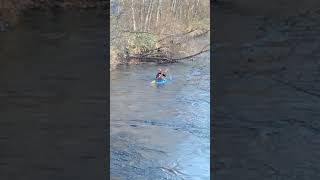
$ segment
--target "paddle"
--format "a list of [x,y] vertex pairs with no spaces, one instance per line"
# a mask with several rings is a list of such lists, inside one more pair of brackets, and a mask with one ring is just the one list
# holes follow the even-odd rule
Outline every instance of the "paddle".
[[[168,73],[170,78],[168,79],[172,80],[172,78],[171,73]],[[165,71],[165,73],[169,72],[169,68],[168,67]]]

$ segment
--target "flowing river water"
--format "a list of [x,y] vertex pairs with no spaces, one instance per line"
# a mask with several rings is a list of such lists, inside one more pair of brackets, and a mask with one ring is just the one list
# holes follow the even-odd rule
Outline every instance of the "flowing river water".
[[[122,65],[117,67],[117,69],[111,72],[110,92],[111,116],[110,128],[111,132],[111,179],[182,179],[203,180],[210,179],[210,81],[209,52],[199,56],[192,61],[188,61],[166,65],[147,64],[137,65]],[[169,82],[163,85],[154,85],[150,83],[156,74],[158,67],[169,70],[168,78]]]

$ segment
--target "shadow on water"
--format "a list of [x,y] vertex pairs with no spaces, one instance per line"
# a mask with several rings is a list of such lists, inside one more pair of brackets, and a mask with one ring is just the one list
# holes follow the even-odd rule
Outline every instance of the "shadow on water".
[[210,111],[209,58],[209,54],[203,54],[194,61],[190,61],[162,66],[163,70],[169,67],[172,79],[166,84],[159,86],[155,86],[150,83],[154,77],[157,70],[157,66],[152,64],[134,65],[127,65],[119,66],[115,71],[111,72],[111,143],[111,175],[113,179],[119,178],[134,179],[210,179],[209,165],[210,147],[210,122],[209,115]]

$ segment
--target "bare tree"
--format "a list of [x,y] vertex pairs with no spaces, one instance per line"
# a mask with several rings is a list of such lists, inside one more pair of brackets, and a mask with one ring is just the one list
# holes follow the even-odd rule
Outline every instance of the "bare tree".
[[156,26],[158,26],[159,21],[161,13],[162,0],[158,0],[158,4],[157,13],[156,22]]
[[144,31],[146,31],[148,27],[149,17],[150,19],[151,10],[153,2],[153,0],[150,0],[149,3],[148,7],[148,11],[146,15],[144,27]]
[[151,10],[149,14],[148,22],[148,26],[147,30],[150,30],[151,22],[153,11],[153,6],[154,8],[153,4],[153,0],[151,0]]
[[134,31],[136,31],[136,25],[135,16],[134,5],[133,0],[131,0],[131,4],[132,14],[133,28]]
[[129,57],[142,57],[152,59],[169,59],[173,57],[177,59],[181,58],[180,52],[184,52],[182,57],[194,57],[189,54],[196,54],[202,52],[192,45],[187,45],[191,40],[208,33],[209,31],[209,8],[210,0],[141,0],[137,1],[131,0],[114,0],[119,2],[119,10],[118,17],[113,22],[117,23],[116,27],[112,35],[116,35],[119,38],[113,41],[113,45],[116,46],[115,52],[120,52],[124,49],[129,50]]

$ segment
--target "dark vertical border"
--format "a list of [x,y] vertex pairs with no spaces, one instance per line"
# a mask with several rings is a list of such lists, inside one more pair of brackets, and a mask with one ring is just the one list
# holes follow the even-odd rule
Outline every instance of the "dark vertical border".
[[[0,73],[0,176],[0,180],[15,179],[78,180],[84,180],[88,179],[97,180],[109,179],[109,105],[110,101],[109,82],[109,3],[106,8],[98,12],[100,24],[96,23],[96,27],[89,27],[98,31],[99,37],[98,42],[93,42],[94,49],[84,47],[80,49],[81,53],[77,54],[80,46],[71,46],[75,41],[67,36],[66,40],[55,46],[42,46],[42,44],[56,42],[51,39],[33,39],[29,37],[38,37],[37,31],[47,24],[39,24],[33,33],[30,23],[24,24],[26,31],[21,29],[21,37],[12,39],[12,44],[5,49],[1,49],[8,40],[0,41],[0,58],[3,63],[9,62],[11,66],[2,66],[2,71],[9,74]],[[85,52],[93,56],[87,56],[94,59],[86,59],[77,63],[77,55],[86,56]],[[56,59],[44,59],[40,61],[38,55],[44,55],[56,57]],[[68,31],[68,36],[77,35],[78,28]],[[32,20],[34,27],[40,15],[34,14]],[[67,44],[70,54],[65,51],[63,42]],[[67,29],[67,24],[61,24],[61,30]],[[25,48],[22,53],[16,51],[21,49],[20,45]],[[90,34],[83,33],[81,36],[91,37]],[[15,59],[17,55],[23,55],[22,59]],[[80,24],[81,19],[75,19],[76,23]],[[55,83],[55,88],[49,88]],[[55,13],[52,18],[57,18]]]
[[106,168],[107,179],[110,179],[110,3],[111,2],[107,3],[106,17],[107,21],[106,22],[106,41],[105,45],[106,55],[106,66],[107,92],[106,97],[107,107],[106,128],[105,126],[107,139],[106,144],[106,165],[105,170]]
[[215,62],[214,57],[214,34],[215,30],[214,23],[215,18],[214,17],[214,6],[216,2],[217,1],[210,1],[210,155],[211,159],[210,166],[210,175],[211,179],[216,179],[216,156],[217,158],[216,149],[216,135],[215,120],[216,120],[214,116],[215,110],[215,102],[216,97],[215,86],[215,78],[214,73],[215,69],[214,66]]

